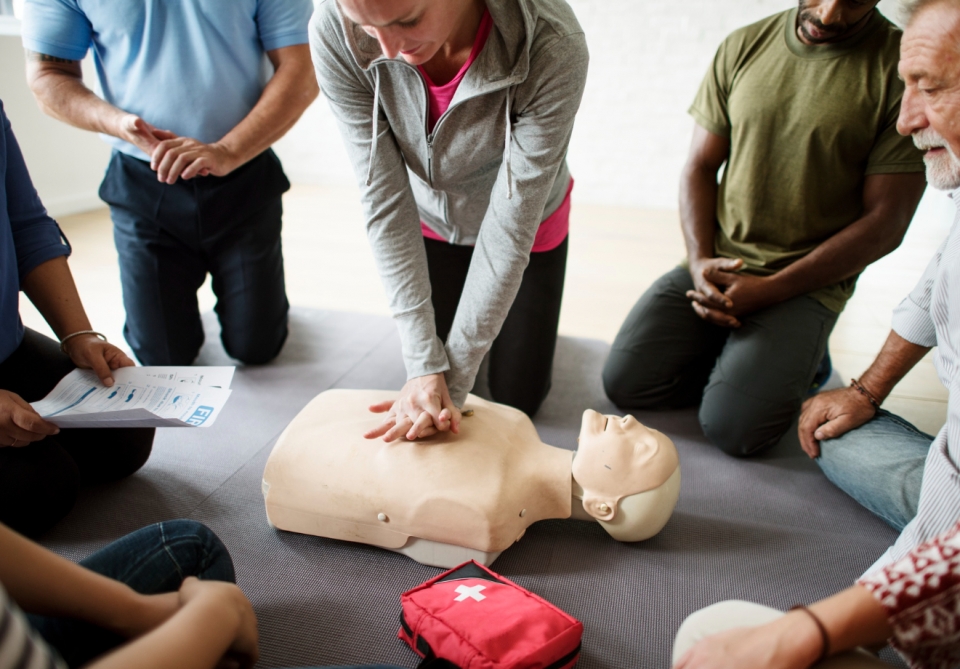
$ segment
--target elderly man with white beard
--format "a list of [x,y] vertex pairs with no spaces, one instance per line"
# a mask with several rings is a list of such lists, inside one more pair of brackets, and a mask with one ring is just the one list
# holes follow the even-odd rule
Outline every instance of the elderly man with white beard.
[[[815,459],[831,481],[898,530],[906,527],[893,553],[901,557],[908,548],[945,530],[960,518],[960,349],[960,210],[948,235],[914,289],[894,311],[891,331],[879,355],[862,376],[849,387],[819,394],[805,403],[799,422],[799,436],[804,451]],[[899,72],[906,84],[898,125],[899,133],[911,135],[917,147],[923,150],[928,182],[936,188],[947,191],[960,209],[960,5],[956,0],[922,0],[914,3],[914,23],[930,23],[936,30],[918,33],[913,40],[903,39]],[[949,391],[947,423],[935,437],[923,433],[905,420],[881,408],[881,404],[907,372],[934,346],[937,374]]]

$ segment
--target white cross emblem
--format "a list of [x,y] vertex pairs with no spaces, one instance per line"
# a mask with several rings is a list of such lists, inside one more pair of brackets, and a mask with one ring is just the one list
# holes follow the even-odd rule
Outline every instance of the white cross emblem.
[[472,587],[468,587],[464,585],[460,585],[456,588],[456,592],[460,594],[455,599],[456,602],[464,601],[468,598],[472,598],[476,601],[481,601],[487,597],[479,593],[486,588],[485,586],[479,585]]

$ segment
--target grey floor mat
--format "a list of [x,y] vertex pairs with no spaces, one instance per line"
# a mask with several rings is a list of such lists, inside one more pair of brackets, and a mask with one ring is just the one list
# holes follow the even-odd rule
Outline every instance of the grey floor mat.
[[[396,639],[400,593],[439,572],[389,552],[343,542],[277,532],[266,521],[259,487],[263,466],[280,431],[313,396],[330,387],[397,388],[405,380],[398,339],[390,318],[294,309],[289,343],[275,365],[238,370],[229,406],[211,429],[160,431],[149,463],[138,474],[123,482],[85,491],[73,512],[45,538],[44,544],[75,560],[142,524],[186,516],[208,523],[224,540],[234,557],[240,584],[254,603],[260,622],[263,667],[384,662],[413,667],[417,658]],[[552,520],[535,525],[494,564],[494,569],[560,606],[586,624],[581,667],[668,667],[673,636],[684,616],[720,599],[740,598],[782,608],[814,600],[848,586],[896,538],[894,532],[830,484],[790,437],[761,458],[736,461],[707,444],[698,427],[695,410],[636,414],[640,420],[671,435],[680,450],[683,481],[678,510],[659,536],[637,545],[618,544],[592,523]],[[535,422],[544,442],[574,449],[583,408],[615,411],[603,393],[598,376],[608,347],[601,342],[560,338],[552,391]],[[225,363],[212,321],[200,363]]]

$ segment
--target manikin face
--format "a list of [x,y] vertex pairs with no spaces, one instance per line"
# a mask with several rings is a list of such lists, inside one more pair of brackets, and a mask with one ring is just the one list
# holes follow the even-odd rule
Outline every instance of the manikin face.
[[869,19],[869,15],[880,0],[800,0],[798,19],[798,35],[803,42],[810,45],[817,45],[839,42],[856,33]]
[[573,463],[573,476],[584,491],[583,504],[586,511],[596,519],[610,521],[616,514],[617,504],[621,498],[657,488],[669,479],[679,465],[676,449],[671,441],[660,432],[647,428],[631,416],[620,417],[600,414],[588,409],[583,416],[578,450]]
[[927,179],[937,189],[952,190],[960,187],[960,70],[960,13],[952,3],[940,2],[921,10],[905,30],[901,42],[901,59],[899,65],[899,73],[905,84],[897,128],[902,135],[911,135],[918,148],[925,151],[924,160],[927,170]]
[[458,28],[467,8],[471,5],[473,0],[338,0],[341,9],[347,18],[359,25],[369,35],[377,39],[385,56],[389,58],[401,57],[410,64],[416,66],[428,62],[451,37]]

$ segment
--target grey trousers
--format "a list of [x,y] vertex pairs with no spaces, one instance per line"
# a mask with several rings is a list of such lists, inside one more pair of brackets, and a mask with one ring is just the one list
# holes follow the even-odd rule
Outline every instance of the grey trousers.
[[790,426],[808,392],[838,315],[808,296],[800,296],[741,318],[741,328],[732,329],[710,324],[695,314],[685,293],[694,287],[688,270],[680,266],[659,278],[638,300],[619,331],[603,371],[605,392],[616,405],[625,409],[663,409],[700,405],[699,419],[705,435],[717,446],[734,457],[753,454],[778,442]]

